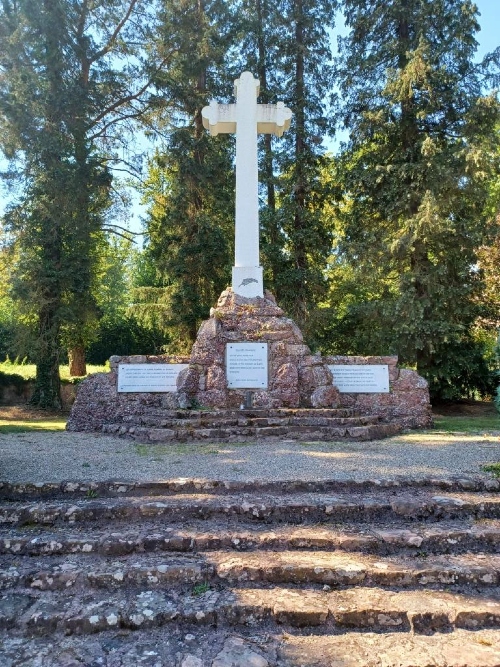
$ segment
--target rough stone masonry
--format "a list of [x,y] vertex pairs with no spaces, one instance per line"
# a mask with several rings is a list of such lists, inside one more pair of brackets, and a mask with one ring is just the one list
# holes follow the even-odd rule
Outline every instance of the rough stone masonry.
[[[282,312],[269,292],[262,298],[246,298],[236,294],[229,288],[223,292],[209,318],[201,326],[190,357],[148,356],[111,357],[111,373],[94,374],[81,383],[67,428],[72,431],[100,431],[105,423],[130,421],[150,410],[167,410],[186,409],[197,406],[219,408],[239,408],[245,398],[245,391],[228,389],[225,362],[226,344],[237,341],[265,341],[269,347],[269,384],[267,389],[253,392],[253,406],[264,410],[278,407],[293,408],[351,408],[363,414],[377,414],[385,421],[396,421],[406,428],[424,428],[431,425],[432,419],[427,382],[414,371],[397,367],[397,357],[324,357],[310,352],[297,325]],[[189,367],[181,372],[177,380],[177,393],[137,393],[123,394],[117,392],[117,371],[119,363],[188,363]],[[354,364],[387,364],[389,368],[390,393],[381,394],[341,394],[332,383],[332,376],[328,364]]]
[[192,351],[189,368],[181,372],[177,383],[180,400],[194,401],[210,407],[238,408],[244,401],[244,390],[228,390],[225,363],[226,344],[239,341],[256,341],[268,343],[269,353],[269,389],[254,391],[253,406],[262,408],[335,407],[339,404],[339,393],[332,383],[332,375],[324,359],[319,355],[312,355],[310,350],[304,343],[301,331],[293,321],[285,316],[283,310],[277,306],[273,296],[267,290],[264,298],[245,298],[228,289],[222,293],[215,308],[211,309],[210,318],[201,327]]

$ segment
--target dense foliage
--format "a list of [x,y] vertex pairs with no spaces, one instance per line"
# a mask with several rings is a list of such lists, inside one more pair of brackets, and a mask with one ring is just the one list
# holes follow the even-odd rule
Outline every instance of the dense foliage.
[[[338,78],[343,100],[339,114],[349,132],[349,141],[335,167],[339,239],[335,261],[348,266],[347,279],[363,285],[342,315],[356,332],[361,327],[361,341],[354,332],[353,345],[376,352],[393,351],[430,380],[432,394],[453,398],[475,388],[482,393],[491,393],[491,382],[480,344],[474,339],[473,326],[482,311],[483,277],[477,269],[479,246],[490,244],[495,227],[486,214],[490,182],[499,171],[498,104],[495,95],[483,95],[480,70],[473,60],[476,44],[474,36],[478,28],[474,4],[460,0],[437,0],[431,3],[417,0],[345,0],[344,7],[349,34],[341,43]],[[341,329],[346,329],[346,322],[339,322]]]
[[106,213],[112,202],[112,175],[110,167],[117,157],[111,151],[126,139],[125,122],[140,113],[148,83],[140,41],[151,36],[145,3],[138,0],[106,0],[102,2],[83,0],[44,0],[40,2],[3,0],[0,6],[0,140],[5,156],[10,160],[11,174],[19,179],[18,197],[6,212],[5,222],[19,250],[13,276],[12,293],[26,317],[32,320],[34,357],[38,366],[33,402],[43,407],[60,406],[59,365],[63,334],[69,348],[83,349],[99,316],[92,285],[97,246],[101,242]]
[[[169,350],[186,353],[190,350],[200,323],[229,280],[233,231],[234,189],[231,158],[231,146],[222,138],[212,139],[203,128],[201,112],[211,95],[219,95],[229,92],[231,81],[221,75],[230,38],[224,26],[232,24],[225,1],[189,2],[179,0],[164,3],[160,16],[160,37],[163,49],[175,49],[169,70],[155,82],[163,95],[176,101],[175,115],[166,120],[172,123],[168,136],[150,162],[148,176],[142,190],[145,203],[149,206],[147,224],[148,243],[146,251],[156,269],[151,287],[156,295],[160,289],[165,316],[164,325],[170,340]],[[148,292],[141,290],[141,308],[136,304],[135,311],[142,320]],[[162,127],[165,119],[161,109],[150,120],[157,127]],[[158,298],[148,301],[154,310],[158,302]]]

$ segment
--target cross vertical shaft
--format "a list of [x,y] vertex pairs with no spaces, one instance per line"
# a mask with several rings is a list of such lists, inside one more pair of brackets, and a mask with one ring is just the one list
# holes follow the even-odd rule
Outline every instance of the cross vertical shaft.
[[235,293],[250,298],[263,297],[263,270],[259,260],[259,221],[257,133],[275,134],[279,138],[290,125],[291,113],[282,102],[272,105],[257,104],[257,97],[259,93],[259,81],[249,72],[243,72],[240,78],[235,81],[236,104],[219,104],[213,100],[202,111],[203,123],[213,136],[222,133],[236,133],[236,200],[235,223],[235,263],[232,270],[232,288]]
[[257,148],[257,97],[260,83],[248,72],[244,72],[235,83],[237,101],[236,110],[236,199],[235,222],[235,267],[259,267],[259,225],[258,202],[258,171]]

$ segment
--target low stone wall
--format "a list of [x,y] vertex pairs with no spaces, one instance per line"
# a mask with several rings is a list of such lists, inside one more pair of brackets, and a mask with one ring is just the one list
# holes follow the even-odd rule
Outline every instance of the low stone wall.
[[23,383],[15,384],[6,384],[0,386],[0,405],[8,406],[23,405],[29,401],[33,392],[33,383],[29,381],[24,381]]
[[[115,356],[110,359],[110,372],[91,375],[79,385],[77,397],[66,428],[71,431],[100,431],[105,423],[127,423],[142,415],[149,415],[157,411],[178,409],[180,407],[178,393],[117,393],[117,373],[119,363],[139,364],[150,363],[190,363],[190,357],[169,356],[165,355],[156,356],[137,355],[133,356]],[[396,421],[402,424],[404,428],[426,428],[432,426],[432,416],[427,382],[414,371],[397,367],[397,357],[328,356],[320,358],[323,364],[336,365],[387,364],[389,371],[390,393],[337,393],[336,407],[352,408],[364,415],[377,415],[389,422]]]
[[328,365],[388,365],[390,393],[340,393],[340,406],[358,410],[363,414],[377,414],[389,421],[397,420],[406,428],[427,428],[432,426],[432,414],[427,381],[411,369],[399,368],[397,364],[398,356],[325,356],[324,359]]
[[[30,400],[34,390],[34,381],[27,380],[20,386],[12,384],[0,386],[0,406],[15,406],[26,405]],[[61,386],[61,397],[62,405],[64,410],[69,410],[75,400],[78,388],[76,384],[67,384],[63,383]]]
[[[81,383],[67,427],[71,431],[100,431],[103,425],[141,423],[142,415],[161,419],[162,411],[195,408],[202,406],[217,409],[238,409],[245,399],[245,390],[228,388],[226,365],[226,349],[229,344],[240,342],[266,343],[269,379],[267,388],[253,391],[253,408],[268,410],[278,408],[354,408],[360,415],[379,416],[386,422],[397,422],[406,428],[429,427],[432,421],[427,382],[413,371],[397,367],[397,357],[375,357],[323,356],[312,353],[305,343],[300,329],[278,306],[272,294],[266,291],[264,298],[247,298],[237,295],[229,287],[221,295],[208,320],[202,323],[190,356],[113,356],[110,360],[111,373],[91,375]],[[177,375],[177,392],[117,392],[118,364],[169,364],[188,364]],[[328,365],[387,364],[389,368],[390,393],[367,393],[351,394],[341,393],[333,384],[333,376],[328,366]]]
[[189,357],[161,355],[155,356],[135,355],[133,356],[111,356],[110,361],[110,372],[90,375],[79,385],[78,392],[66,428],[70,431],[100,431],[103,425],[107,423],[130,421],[132,417],[141,416],[157,409],[175,409],[179,407],[178,397],[176,393],[117,393],[117,386],[118,368],[119,364],[128,364],[189,363]]

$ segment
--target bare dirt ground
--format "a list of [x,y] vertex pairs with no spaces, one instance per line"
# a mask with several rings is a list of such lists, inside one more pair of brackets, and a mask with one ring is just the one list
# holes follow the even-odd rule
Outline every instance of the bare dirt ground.
[[433,414],[437,416],[452,416],[475,417],[482,417],[493,416],[497,414],[495,407],[492,401],[482,401],[463,399],[464,400],[449,402],[444,402],[433,406]]
[[29,420],[43,421],[49,419],[56,419],[58,418],[65,419],[69,416],[69,412],[58,411],[54,410],[45,410],[37,409],[27,405],[15,405],[13,406],[0,406],[0,420],[14,421]]

